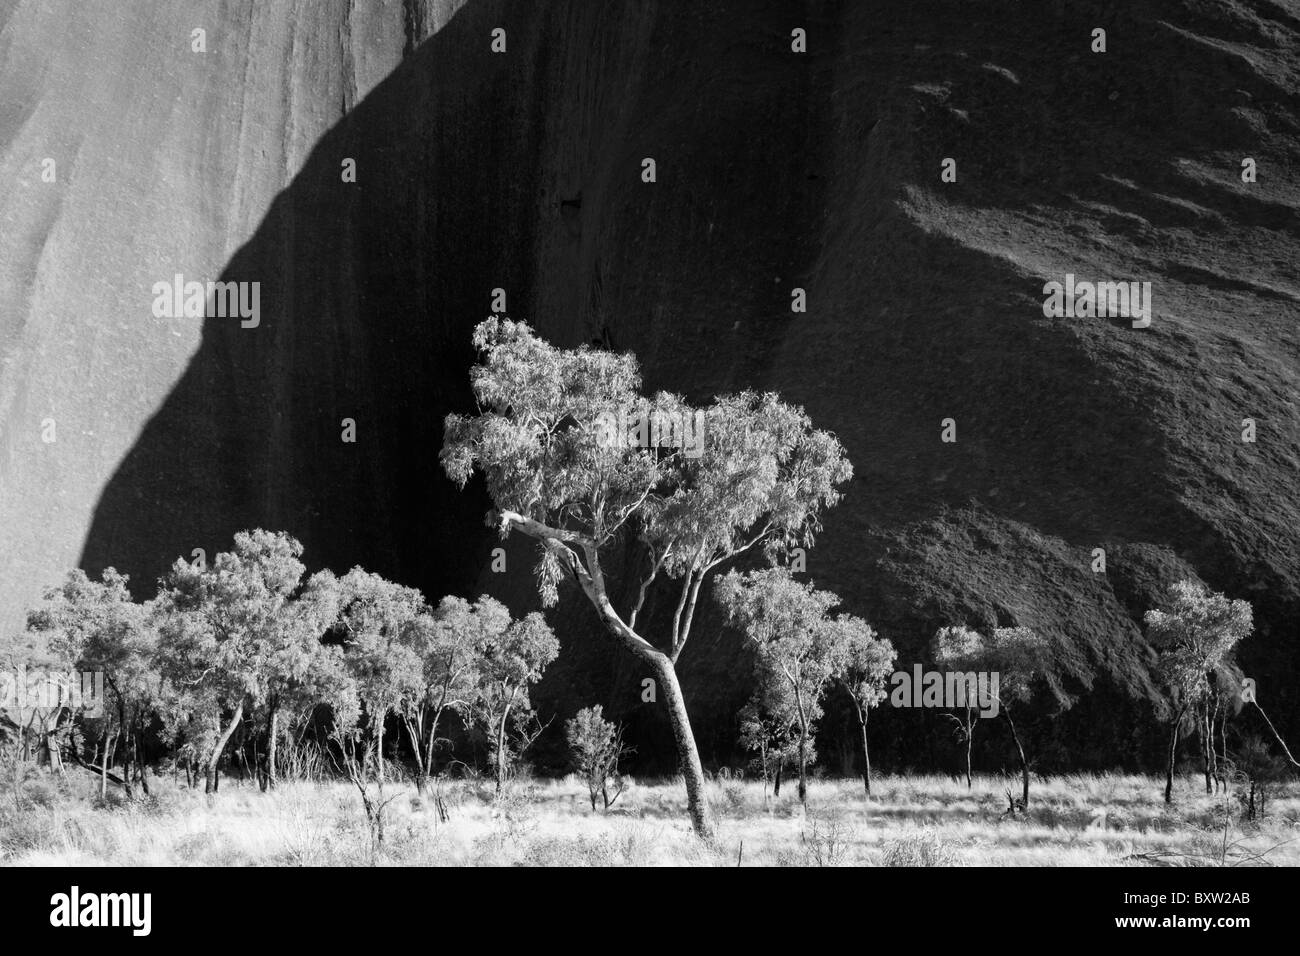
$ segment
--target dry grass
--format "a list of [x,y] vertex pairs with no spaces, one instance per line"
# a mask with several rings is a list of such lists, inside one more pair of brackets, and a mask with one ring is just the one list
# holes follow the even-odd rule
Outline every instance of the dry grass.
[[1263,822],[1247,825],[1234,817],[1224,849],[1225,799],[1196,792],[1196,780],[1181,781],[1173,808],[1162,804],[1163,781],[1134,776],[1072,775],[1035,786],[1028,815],[1006,819],[1005,782],[994,778],[978,779],[973,787],[938,776],[880,777],[869,801],[856,781],[814,781],[806,813],[791,792],[774,801],[757,783],[722,779],[711,784],[710,799],[719,819],[718,845],[708,848],[693,838],[685,819],[683,790],[679,781],[633,782],[614,810],[591,812],[582,784],[573,779],[515,783],[497,800],[488,787],[468,781],[446,782],[440,789],[450,819],[442,823],[430,799],[417,798],[413,787],[391,784],[387,793],[400,792],[389,808],[385,843],[376,853],[355,791],[345,784],[288,783],[269,793],[228,780],[214,801],[165,779],[154,782],[154,797],[128,804],[117,797],[100,806],[92,780],[76,777],[27,781],[17,801],[11,791],[0,795],[0,855],[6,865],[582,865],[586,866],[653,865],[963,866],[1300,864],[1300,786],[1280,789]]

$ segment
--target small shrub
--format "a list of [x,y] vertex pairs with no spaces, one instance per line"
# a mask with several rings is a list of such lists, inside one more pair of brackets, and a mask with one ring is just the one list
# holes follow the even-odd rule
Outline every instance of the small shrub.
[[852,828],[839,821],[812,818],[809,830],[804,832],[802,837],[810,863],[820,867],[833,867],[841,865],[845,860],[854,835]]
[[882,865],[887,866],[931,867],[936,866],[951,866],[956,864],[957,858],[955,851],[932,831],[922,830],[888,842],[883,847]]
[[11,811],[0,816],[0,856],[11,857],[26,852],[43,849],[61,842],[54,826],[51,814],[41,810],[16,813]]
[[745,789],[742,782],[735,780],[729,780],[722,783],[722,792],[727,801],[730,808],[736,810],[742,809],[745,804]]
[[[622,744],[622,729],[603,718],[601,704],[581,710],[565,724],[566,736],[574,769],[587,784],[592,811],[597,809],[597,796],[602,799],[604,809],[608,810],[625,788],[618,768],[622,758],[631,751]],[[609,796],[611,781],[614,788],[613,796]]]

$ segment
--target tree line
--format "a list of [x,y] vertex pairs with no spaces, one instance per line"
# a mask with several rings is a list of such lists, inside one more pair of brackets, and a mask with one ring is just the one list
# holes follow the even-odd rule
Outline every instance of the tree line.
[[528,693],[560,649],[553,631],[537,611],[515,619],[504,605],[486,595],[473,602],[450,595],[431,607],[420,592],[357,567],[340,577],[327,569],[306,577],[301,544],[285,533],[259,530],[237,534],[232,551],[219,553],[210,565],[177,559],[151,600],[133,601],[126,577],[109,568],[97,582],[76,569],[29,614],[25,643],[7,650],[8,666],[63,671],[94,669],[103,673],[102,713],[95,717],[80,716],[68,707],[33,704],[12,719],[21,746],[32,746],[56,767],[65,756],[84,763],[86,751],[106,787],[111,766],[122,768],[115,780],[129,794],[150,784],[142,746],[147,732],[160,732],[190,776],[210,793],[217,791],[219,764],[236,732],[242,730],[263,788],[274,786],[279,768],[277,749],[284,739],[300,739],[315,720],[337,766],[358,784],[384,779],[384,734],[391,723],[405,730],[418,790],[424,792],[449,744],[445,731],[451,714],[483,730],[491,744],[493,771],[499,788],[515,755],[536,737],[537,718]]
[[[794,576],[853,472],[840,442],[774,393],[746,392],[718,397],[701,409],[668,392],[645,397],[635,356],[586,347],[566,351],[544,342],[524,323],[493,317],[476,327],[473,341],[483,359],[470,370],[476,413],[447,416],[440,461],[453,482],[482,481],[493,505],[485,518],[503,537],[520,534],[536,543],[535,579],[544,609],[568,594],[586,602],[607,639],[644,664],[669,719],[694,829],[707,840],[715,833],[701,761],[675,668],[692,632],[704,583],[752,652],[755,692],[738,716],[740,738],[777,791],[785,768],[795,769],[802,801],[827,693],[838,694],[856,716],[865,790],[872,788],[867,729],[871,711],[885,700],[898,653],[864,619],[840,610],[840,598]],[[489,742],[497,788],[543,727],[529,692],[558,653],[559,643],[541,611],[517,618],[491,597],[446,597],[432,607],[420,592],[357,567],[341,577],[326,569],[307,577],[300,544],[284,532],[243,532],[210,564],[177,560],[149,601],[133,602],[125,577],[108,568],[97,582],[75,570],[29,614],[25,645],[8,649],[9,662],[104,671],[106,712],[93,722],[35,710],[18,721],[19,741],[58,761],[69,736],[82,733],[65,751],[76,761],[88,751],[105,787],[110,766],[120,766],[123,787],[149,786],[141,740],[150,726],[161,727],[189,775],[216,791],[221,757],[240,732],[264,787],[275,785],[280,744],[322,726],[330,761],[359,788],[366,810],[381,825],[386,730],[403,731],[419,791],[450,761],[449,720],[478,728]],[[1197,582],[1179,582],[1145,621],[1165,688],[1170,737],[1166,799],[1170,798],[1180,734],[1199,739],[1208,789],[1227,760],[1225,721],[1247,698],[1234,650],[1252,629],[1250,604],[1213,593]],[[1079,689],[1072,650],[1025,628],[997,628],[985,635],[958,622],[936,633],[928,655],[940,670],[996,672],[999,710],[1016,747],[1023,786],[1012,810],[1028,806],[1031,764],[1015,716],[1036,696],[1057,710],[1071,706]],[[619,760],[628,752],[619,729],[590,707],[564,725],[575,768],[588,783],[592,804],[617,800]],[[610,423],[700,421],[703,442],[673,444],[671,428],[611,433]],[[977,720],[969,703],[949,714],[965,751],[968,784]],[[721,567],[744,560],[767,565],[746,571]]]

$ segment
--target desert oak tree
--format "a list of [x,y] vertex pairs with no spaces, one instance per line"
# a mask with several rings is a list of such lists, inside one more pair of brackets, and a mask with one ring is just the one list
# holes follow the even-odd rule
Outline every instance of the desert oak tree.
[[[479,408],[475,415],[448,415],[440,461],[449,477],[463,486],[476,471],[482,473],[495,508],[487,518],[505,536],[517,531],[539,542],[538,585],[545,605],[555,604],[562,578],[576,582],[612,638],[651,669],[668,710],[694,828],[701,837],[712,840],[713,826],[705,797],[703,771],[675,668],[688,641],[700,588],[709,572],[736,555],[761,546],[771,556],[812,542],[822,510],[840,500],[839,488],[853,473],[837,439],[812,427],[805,413],[770,394],[745,393],[717,398],[704,413],[702,442],[695,446],[684,434],[698,413],[680,397],[665,393],[644,397],[636,357],[582,347],[564,351],[541,340],[526,323],[491,317],[478,325],[472,340],[483,361],[471,370],[471,386]],[[665,634],[645,635],[637,620],[652,586],[664,577],[675,582],[679,593]],[[642,568],[621,611],[607,579],[607,567],[629,544],[637,548]],[[667,425],[668,441],[651,443],[650,432],[662,439]]]
[[[1197,582],[1183,580],[1171,586],[1165,608],[1152,610],[1145,615],[1148,641],[1159,653],[1159,670],[1172,698],[1172,727],[1168,754],[1165,803],[1172,801],[1174,767],[1180,723],[1189,709],[1205,707],[1212,694],[1211,676],[1226,663],[1238,643],[1252,632],[1253,626],[1252,607],[1246,600],[1231,600],[1219,593],[1213,593]],[[1206,745],[1204,723],[1200,723],[1204,749]]]

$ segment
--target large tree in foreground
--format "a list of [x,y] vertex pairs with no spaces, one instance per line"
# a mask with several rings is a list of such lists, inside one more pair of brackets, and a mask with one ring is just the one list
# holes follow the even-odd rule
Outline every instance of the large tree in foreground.
[[[473,340],[484,360],[470,372],[478,413],[447,416],[441,461],[450,479],[462,485],[478,470],[496,507],[488,518],[504,535],[519,531],[539,542],[538,584],[545,605],[555,604],[561,579],[576,581],[611,638],[646,664],[654,675],[668,709],[695,832],[710,840],[714,831],[705,798],[703,772],[675,668],[689,637],[700,587],[711,570],[739,553],[762,547],[772,558],[793,547],[812,545],[822,509],[840,500],[839,486],[851,477],[851,468],[834,436],[813,429],[805,413],[770,394],[745,393],[717,398],[707,410],[697,410],[670,393],[644,397],[635,356],[588,349],[562,350],[538,338],[526,324],[492,317],[477,326]],[[675,607],[661,633],[647,635],[637,619],[654,587],[667,578],[676,588]],[[607,574],[629,543],[638,549],[636,578],[612,589]]]

